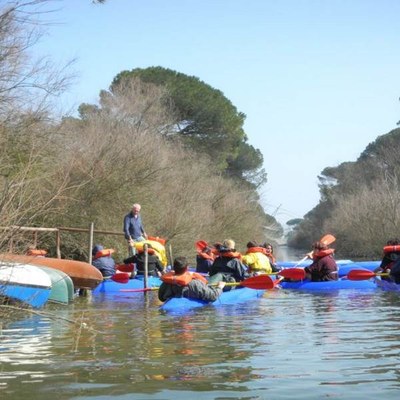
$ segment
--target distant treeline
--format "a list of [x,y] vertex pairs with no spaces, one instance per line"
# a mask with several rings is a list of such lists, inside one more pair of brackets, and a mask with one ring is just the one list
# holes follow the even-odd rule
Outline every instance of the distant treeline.
[[319,185],[321,197],[319,204],[306,215],[303,220],[296,220],[288,239],[289,245],[299,248],[309,248],[312,238],[317,238],[327,232],[333,233],[337,238],[336,246],[338,255],[342,257],[363,258],[369,259],[381,257],[383,247],[389,239],[400,238],[400,129],[395,129],[390,132],[377,138],[374,142],[370,143],[355,162],[345,162],[336,167],[329,167],[324,169],[319,177]]

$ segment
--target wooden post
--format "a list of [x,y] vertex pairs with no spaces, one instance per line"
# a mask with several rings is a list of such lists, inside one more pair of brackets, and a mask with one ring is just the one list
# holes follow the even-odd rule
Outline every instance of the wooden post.
[[61,249],[60,251],[61,243],[61,237],[60,232],[57,228],[56,235],[56,252],[57,258],[61,259]]
[[171,244],[168,245],[169,253],[168,251],[169,255],[169,260],[171,269],[173,269],[173,259],[172,248]]
[[[148,286],[148,245],[145,243],[143,246],[144,253],[145,257],[144,268],[144,288],[147,288]],[[145,291],[144,294],[147,294],[147,291]]]
[[89,259],[88,263],[91,264],[92,264],[92,255],[93,241],[94,223],[92,222],[89,227]]

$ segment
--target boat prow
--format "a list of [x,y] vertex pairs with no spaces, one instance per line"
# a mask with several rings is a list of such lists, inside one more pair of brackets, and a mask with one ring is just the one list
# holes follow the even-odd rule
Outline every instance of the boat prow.
[[11,253],[2,253],[0,256],[0,261],[5,262],[9,262],[33,265],[38,266],[43,266],[59,270],[67,274],[73,281],[75,289],[93,289],[99,285],[99,283],[103,281],[103,277],[100,271],[91,264],[80,261],[54,258],[39,256],[35,256],[19,255]]

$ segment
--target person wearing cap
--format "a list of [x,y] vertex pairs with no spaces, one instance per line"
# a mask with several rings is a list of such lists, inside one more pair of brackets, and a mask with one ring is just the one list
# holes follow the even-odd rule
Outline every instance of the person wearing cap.
[[313,260],[312,265],[305,267],[306,277],[308,279],[315,282],[338,280],[338,268],[336,262],[333,257],[334,250],[322,241],[318,241],[313,244],[313,250],[306,255]]
[[110,277],[116,273],[115,268],[115,262],[111,255],[113,251],[109,250],[105,250],[103,246],[98,244],[93,247],[92,252],[92,265],[94,266],[102,273],[103,277]]
[[222,244],[218,248],[219,254],[214,261],[211,267],[209,283],[212,284],[222,281],[227,282],[240,282],[249,276],[249,275],[245,266],[241,260],[241,254],[235,250],[235,242],[230,239],[225,239]]
[[158,291],[158,297],[160,301],[164,302],[171,298],[178,297],[182,297],[202,300],[208,302],[216,301],[222,293],[225,283],[220,281],[215,288],[207,284],[207,280],[202,275],[188,271],[188,262],[186,257],[178,257],[174,259],[173,266],[173,271],[166,274],[161,277],[162,283]]
[[[160,259],[155,253],[155,251],[149,243],[147,246],[147,266],[148,266],[147,270],[148,276],[152,276],[159,277],[165,272],[164,267]],[[138,253],[123,260],[125,264],[129,264],[133,263],[136,267],[136,275],[144,275],[145,271],[145,267],[146,257],[145,252],[143,248],[138,251]]]

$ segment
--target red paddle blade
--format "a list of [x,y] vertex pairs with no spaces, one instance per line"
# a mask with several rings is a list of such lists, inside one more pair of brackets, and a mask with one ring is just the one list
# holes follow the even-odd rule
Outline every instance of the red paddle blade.
[[336,238],[331,234],[325,234],[320,240],[320,242],[328,246],[336,241]]
[[133,272],[134,268],[134,266],[131,262],[131,264],[120,264],[116,266],[116,269],[121,272]]
[[286,278],[296,280],[303,280],[305,277],[305,272],[303,268],[287,268],[289,269],[284,269],[278,272],[278,275],[283,276],[281,277]]
[[119,283],[124,283],[124,284],[129,282],[129,278],[130,276],[129,274],[125,272],[120,272],[122,273],[117,273],[112,276],[111,277],[112,280]]
[[201,240],[199,242],[198,240],[195,244],[196,251],[199,252],[203,251],[208,245],[209,244],[205,241]]
[[366,280],[372,278],[376,276],[376,274],[371,271],[367,270],[352,270],[348,272],[347,278],[350,280],[358,281],[361,280]]
[[260,290],[268,290],[274,288],[274,282],[269,275],[259,275],[257,276],[251,277],[240,282],[240,286],[242,286],[253,289]]

